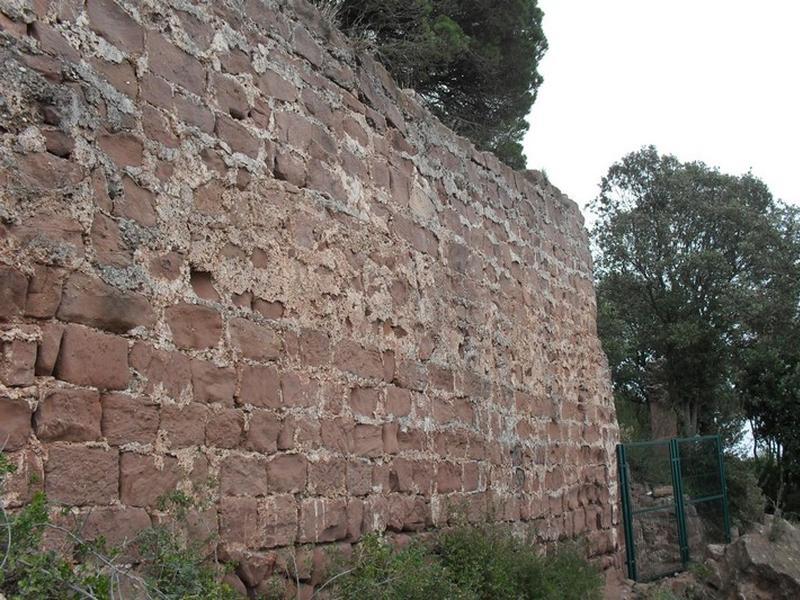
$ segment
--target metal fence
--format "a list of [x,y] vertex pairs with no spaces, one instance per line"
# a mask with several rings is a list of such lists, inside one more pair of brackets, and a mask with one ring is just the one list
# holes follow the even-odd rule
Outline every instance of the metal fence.
[[726,543],[730,541],[730,525],[722,446],[719,435],[619,444],[617,450],[628,575],[632,580],[647,581],[685,569],[693,556],[701,559],[703,546],[710,543]]

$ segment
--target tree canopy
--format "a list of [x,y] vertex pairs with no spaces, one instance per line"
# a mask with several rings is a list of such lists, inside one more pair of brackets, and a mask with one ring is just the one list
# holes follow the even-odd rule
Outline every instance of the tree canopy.
[[499,158],[514,168],[526,168],[521,141],[528,128],[525,118],[534,102],[542,78],[536,69],[547,48],[547,42],[541,26],[543,14],[535,0],[502,0],[495,2],[484,0],[316,0],[334,7],[341,27],[348,34],[366,41],[374,50],[377,56],[402,86],[414,88],[429,107],[445,124],[473,141],[479,148],[495,152]]
[[[761,372],[755,362],[767,360],[776,350],[769,338],[770,324],[780,320],[783,329],[796,313],[798,297],[791,283],[798,280],[797,214],[773,199],[767,187],[753,175],[731,176],[697,162],[683,163],[673,156],[660,156],[654,147],[646,147],[613,165],[601,184],[600,194],[591,206],[598,218],[592,237],[597,251],[598,329],[610,362],[617,400],[647,404],[657,389],[677,411],[683,433],[718,432],[727,425],[731,431],[740,431],[744,394],[751,394],[750,406],[756,408],[755,383],[743,376],[749,363],[751,372]],[[756,350],[766,344],[771,351]],[[785,378],[792,369],[784,365]],[[746,380],[753,391],[746,392]]]

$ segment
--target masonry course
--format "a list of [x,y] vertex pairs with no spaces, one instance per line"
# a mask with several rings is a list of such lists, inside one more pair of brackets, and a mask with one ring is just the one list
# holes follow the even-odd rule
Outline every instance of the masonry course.
[[[618,560],[613,452],[618,435],[607,369],[595,330],[595,301],[587,236],[578,208],[537,172],[515,172],[445,128],[423,108],[413,92],[399,89],[380,65],[352,45],[303,0],[215,2],[79,0],[0,0],[0,440],[18,471],[6,484],[6,504],[19,507],[38,489],[91,520],[90,530],[114,540],[159,519],[158,499],[177,488],[208,503],[192,520],[219,537],[219,556],[237,563],[236,584],[262,591],[286,547],[312,558],[331,544],[344,551],[369,531],[400,537],[447,525],[457,518],[492,519],[533,527],[543,544],[571,537],[586,538],[588,553],[606,567]],[[299,577],[305,594],[322,575],[310,566]]]

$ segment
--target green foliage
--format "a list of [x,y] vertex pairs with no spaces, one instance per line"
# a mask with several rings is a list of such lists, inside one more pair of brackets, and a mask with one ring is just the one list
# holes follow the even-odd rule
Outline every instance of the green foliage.
[[541,25],[543,14],[535,0],[504,0],[497,2],[476,0],[316,0],[328,13],[336,11],[338,23],[346,33],[368,45],[401,85],[414,88],[434,113],[447,125],[473,141],[479,148],[494,151],[501,160],[518,169],[525,168],[525,159],[520,141],[529,127],[525,118],[534,102],[542,79],[536,68],[548,47]]
[[754,524],[763,520],[766,500],[758,482],[757,471],[758,465],[754,460],[741,458],[735,455],[727,455],[725,459],[726,478],[730,512],[732,523],[743,530],[747,530]]
[[500,526],[468,526],[464,525],[438,534],[426,542],[416,542],[399,550],[392,550],[386,542],[377,536],[368,536],[358,548],[353,569],[332,582],[334,598],[386,600],[444,598],[459,600],[515,600],[530,599],[588,600],[601,597],[602,581],[600,575],[572,548],[562,548],[545,556],[538,555],[533,545],[526,540],[515,537],[507,528]]
[[[0,509],[0,565],[0,593],[10,600],[80,600],[91,598],[106,600],[119,597],[118,580],[128,578],[134,587],[162,600],[233,600],[238,597],[228,586],[219,582],[219,571],[210,565],[201,551],[201,545],[182,541],[177,529],[193,506],[192,500],[179,491],[164,499],[167,518],[173,525],[159,525],[145,530],[126,548],[107,549],[103,538],[85,542],[74,532],[61,529],[50,522],[50,507],[44,494],[38,492],[27,505],[11,515]],[[72,550],[67,555],[45,547],[44,536],[47,531],[63,536]],[[112,560],[125,551],[136,551],[138,566],[134,576]],[[0,453],[0,475],[13,472],[13,466]]]
[[797,216],[773,198],[764,184],[749,173],[739,177],[723,174],[701,163],[682,163],[672,156],[660,156],[652,146],[628,155],[611,167],[592,206],[598,218],[592,236],[597,252],[598,330],[611,366],[616,398],[644,405],[656,397],[676,407],[683,433],[722,432],[731,443],[743,423],[740,393],[736,383],[741,352],[753,339],[752,317],[777,283],[786,281],[795,263],[796,246],[790,232]]

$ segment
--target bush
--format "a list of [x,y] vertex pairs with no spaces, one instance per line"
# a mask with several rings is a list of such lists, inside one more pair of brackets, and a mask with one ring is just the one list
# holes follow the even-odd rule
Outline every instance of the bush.
[[387,600],[445,598],[459,600],[588,600],[601,597],[602,577],[572,546],[565,546],[544,556],[538,554],[534,545],[528,540],[517,537],[505,526],[470,526],[464,525],[434,535],[426,541],[417,541],[399,550],[392,550],[386,541],[375,535],[367,536],[357,550],[352,568],[331,581],[334,599]]
[[740,528],[744,531],[750,528],[754,524],[763,520],[766,504],[766,499],[759,485],[756,472],[757,466],[752,459],[744,459],[734,455],[726,455],[725,460],[725,470],[730,512],[732,524]]
[[[220,583],[220,569],[207,559],[200,550],[201,546],[183,540],[177,531],[193,501],[178,492],[163,502],[168,521],[173,525],[159,525],[145,530],[125,548],[108,549],[103,539],[84,541],[75,533],[57,526],[50,521],[50,507],[44,494],[38,492],[27,505],[13,514],[8,514],[0,503],[0,596],[13,600],[74,600],[134,597],[158,598],[162,600],[233,600],[239,597],[227,585]],[[65,537],[72,552],[62,554],[45,548],[44,537],[48,531]],[[0,453],[0,494],[4,476],[13,472],[14,467]],[[135,572],[118,559],[125,553],[137,555],[137,566]],[[132,590],[130,595],[122,595],[120,589]]]

